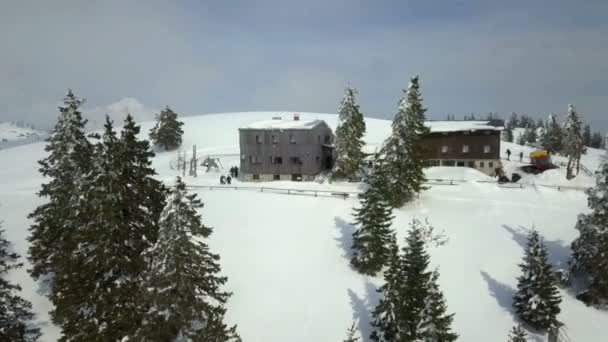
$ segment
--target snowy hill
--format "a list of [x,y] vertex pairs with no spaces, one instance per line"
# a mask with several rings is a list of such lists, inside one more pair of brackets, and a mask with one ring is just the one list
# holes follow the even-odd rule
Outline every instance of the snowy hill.
[[[227,286],[234,294],[228,303],[228,321],[237,324],[244,341],[282,342],[287,341],[340,341],[354,319],[366,342],[370,332],[369,317],[378,300],[376,289],[383,279],[362,276],[349,268],[352,210],[358,203],[356,198],[298,196],[260,188],[344,191],[360,192],[361,184],[319,182],[303,183],[281,182],[245,184],[234,181],[235,188],[198,190],[205,204],[202,214],[205,223],[215,228],[210,243],[212,249],[220,254],[223,273],[229,278]],[[570,253],[569,244],[576,236],[574,225],[578,214],[586,211],[586,195],[580,190],[562,190],[534,185],[541,184],[592,185],[594,179],[583,174],[572,182],[565,181],[565,174],[561,168],[548,175],[525,177],[525,188],[498,187],[495,183],[481,182],[488,178],[473,169],[455,168],[434,168],[427,171],[428,178],[467,180],[456,185],[432,185],[418,200],[395,212],[394,226],[401,241],[412,218],[425,218],[449,236],[449,244],[431,250],[432,264],[441,268],[440,285],[446,294],[449,311],[455,313],[454,326],[462,342],[505,341],[509,329],[516,323],[510,303],[516,286],[527,230],[534,226],[545,236],[551,261],[558,267],[565,267]],[[43,142],[0,151],[0,185],[0,215],[8,237],[22,256],[26,254],[29,222],[26,217],[41,201],[34,195],[43,180],[37,172],[36,161],[44,156]],[[221,159],[225,175],[229,167],[238,163],[238,128],[282,113],[254,113],[232,113],[184,117],[184,150],[189,152],[195,143],[199,156],[214,155]],[[608,324],[608,313],[587,307],[562,289],[563,300],[560,320],[565,323],[571,340],[588,342],[605,341],[603,325]],[[24,296],[32,300],[44,334],[43,341],[56,341],[59,332],[48,320],[49,303],[23,269],[10,275],[24,287]],[[390,132],[390,121],[367,118],[367,142],[372,148],[379,145]],[[161,179],[171,183],[178,172],[172,168],[178,152],[161,152],[153,161]],[[197,178],[185,177],[188,185],[218,186],[219,173],[201,173]],[[600,164],[602,152],[593,150],[582,161],[588,168],[595,169]],[[322,119],[335,128],[337,115],[301,113],[302,119]],[[503,153],[509,147],[515,156],[520,150],[528,154],[532,149],[512,144],[503,144]],[[503,162],[508,170],[516,170],[518,162]],[[143,123],[143,132],[147,132],[153,123]],[[538,336],[535,341],[546,341],[545,337]],[[254,189],[237,189],[248,185]]]
[[47,135],[47,133],[24,125],[18,125],[12,122],[0,122],[0,149],[6,148],[39,141],[44,139]]

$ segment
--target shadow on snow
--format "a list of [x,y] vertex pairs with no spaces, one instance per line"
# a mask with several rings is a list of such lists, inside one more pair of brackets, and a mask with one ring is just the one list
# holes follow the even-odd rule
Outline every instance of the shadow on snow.
[[350,289],[348,290],[348,294],[353,313],[353,321],[356,322],[356,326],[362,337],[362,342],[367,342],[371,341],[369,337],[372,332],[371,321],[372,313],[379,301],[380,296],[376,289],[375,285],[368,281],[365,284],[365,297],[361,298],[357,293]]

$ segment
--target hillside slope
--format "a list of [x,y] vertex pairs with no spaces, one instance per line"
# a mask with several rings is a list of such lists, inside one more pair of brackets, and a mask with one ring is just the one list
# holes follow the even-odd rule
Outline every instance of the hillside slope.
[[[202,210],[204,222],[215,228],[210,243],[212,249],[220,254],[223,273],[229,277],[227,288],[235,293],[228,303],[228,320],[237,324],[244,341],[282,342],[287,341],[341,341],[350,322],[355,320],[364,338],[370,334],[369,317],[378,300],[375,290],[382,282],[381,278],[364,277],[350,269],[348,259],[352,228],[351,209],[358,204],[355,198],[312,197],[227,188],[199,191],[206,206]],[[511,307],[511,298],[514,293],[527,230],[534,226],[545,236],[551,261],[558,266],[565,266],[570,253],[569,244],[576,236],[574,225],[578,214],[587,210],[585,193],[573,190],[563,191],[541,187],[501,188],[493,184],[470,181],[453,186],[437,185],[422,194],[418,200],[395,212],[395,226],[401,242],[411,218],[426,218],[449,236],[449,244],[431,250],[432,264],[441,268],[440,284],[446,295],[450,311],[456,314],[454,324],[461,341],[481,342],[505,340],[509,329],[515,322]],[[26,217],[40,201],[35,194],[43,180],[38,174],[36,161],[44,156],[42,142],[0,151],[0,160],[5,167],[0,168],[0,218],[17,252],[26,255],[29,222]],[[188,152],[195,143],[199,154],[228,154],[219,158],[227,169],[238,161],[238,127],[273,116],[277,113],[231,113],[182,118],[185,123],[184,148]],[[603,325],[608,323],[608,314],[585,306],[563,290],[564,301],[559,319],[565,323],[572,341],[605,341]],[[10,275],[24,286],[24,296],[32,299],[44,334],[43,341],[56,341],[59,332],[48,320],[49,303],[23,269]],[[273,182],[271,187],[359,191],[360,183],[307,183]],[[160,152],[153,161],[161,179],[171,183],[178,172],[170,167],[178,152]],[[369,145],[378,145],[390,133],[390,121],[367,119]],[[219,173],[208,173],[195,178],[186,177],[187,184],[218,185]],[[431,169],[428,174],[440,174],[444,177],[481,177],[473,170],[453,174],[445,170]],[[325,120],[333,127],[338,119],[335,115],[302,113],[302,118],[317,118]],[[599,153],[587,157],[589,162],[599,166]],[[146,133],[153,123],[145,123],[142,130]]]

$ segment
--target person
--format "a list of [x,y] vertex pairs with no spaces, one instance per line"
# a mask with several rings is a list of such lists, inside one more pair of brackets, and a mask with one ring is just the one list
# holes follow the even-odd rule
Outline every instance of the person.
[[520,158],[520,162],[523,162],[523,152],[520,152],[519,156]]
[[235,176],[233,177],[238,178],[239,169],[238,166],[233,167],[235,168]]
[[235,168],[234,166],[230,168],[230,174],[233,178],[235,174]]
[[510,149],[507,149],[506,152],[508,161],[509,159],[510,161],[510,157],[511,153]]
[[220,178],[220,184],[225,184],[225,177],[223,174]]
[[228,185],[232,184],[231,183],[232,178],[229,174],[226,179]]

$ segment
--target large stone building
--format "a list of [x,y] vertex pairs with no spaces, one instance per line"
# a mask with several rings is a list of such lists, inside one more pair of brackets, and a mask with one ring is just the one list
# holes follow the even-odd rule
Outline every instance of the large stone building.
[[293,119],[284,119],[280,117],[276,117],[271,120],[257,122],[239,129],[240,157],[240,168],[239,177],[245,181],[293,180],[298,181],[312,180],[322,171],[331,169],[333,165],[334,145],[334,135],[330,127],[323,120],[300,120],[299,115],[295,113]]
[[495,170],[500,164],[500,150],[501,132],[504,125],[501,120],[493,121],[429,121],[425,124],[431,129],[431,133],[424,138],[426,149],[427,166],[471,167],[491,176],[495,176]]

